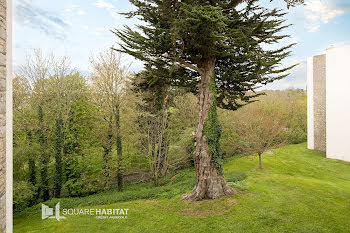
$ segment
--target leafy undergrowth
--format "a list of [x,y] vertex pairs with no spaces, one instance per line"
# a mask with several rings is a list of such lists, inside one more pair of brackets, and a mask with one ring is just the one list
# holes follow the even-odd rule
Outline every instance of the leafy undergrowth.
[[80,207],[97,208],[125,208],[129,209],[128,219],[97,219],[92,216],[70,216],[60,221],[53,219],[41,220],[40,204],[28,209],[20,214],[16,214],[14,220],[14,232],[350,232],[350,163],[325,159],[325,153],[307,150],[305,144],[293,145],[274,150],[272,154],[263,155],[263,170],[257,169],[258,162],[256,156],[236,157],[226,160],[224,166],[224,174],[229,184],[244,191],[244,193],[215,200],[208,200],[197,202],[186,202],[181,200],[181,195],[191,190],[195,181],[194,171],[190,169],[179,171],[177,175],[169,177],[164,186],[156,187],[149,183],[137,184],[126,187],[125,192],[108,191],[82,198],[71,198],[53,199],[46,203],[52,208],[59,200],[62,208]]
[[[117,202],[121,202],[142,199],[167,198],[171,198],[177,195],[187,192],[191,190],[195,183],[195,175],[193,169],[184,169],[177,174],[167,177],[166,184],[164,185],[155,187],[152,182],[145,183],[133,184],[125,186],[124,191],[119,193],[116,189],[112,190],[108,190],[92,195],[84,197],[64,198],[54,198],[43,203],[49,206],[55,206],[56,202],[60,202],[61,208],[72,208],[84,206],[88,206],[109,204]],[[22,215],[35,214],[41,211],[41,203],[25,210],[23,212],[15,214],[18,216]]]

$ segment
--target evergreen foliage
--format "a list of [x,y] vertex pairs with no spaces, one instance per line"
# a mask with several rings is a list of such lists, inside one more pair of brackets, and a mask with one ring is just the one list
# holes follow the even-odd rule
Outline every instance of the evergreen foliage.
[[[282,67],[282,61],[290,55],[293,44],[282,46],[276,49],[268,49],[267,44],[275,44],[290,36],[281,34],[282,30],[290,26],[284,24],[285,13],[278,9],[271,10],[258,5],[258,0],[214,1],[191,0],[177,1],[167,0],[163,1],[153,0],[130,0],[137,10],[125,14],[129,17],[137,17],[145,23],[138,26],[136,30],[126,26],[121,30],[113,31],[120,40],[118,51],[126,53],[145,62],[145,69],[159,79],[163,78],[170,84],[188,88],[198,96],[199,113],[199,120],[196,137],[196,149],[194,153],[194,160],[197,174],[196,185],[190,194],[185,194],[182,198],[186,200],[196,201],[204,199],[215,199],[225,195],[234,194],[236,191],[226,183],[222,175],[220,147],[219,143],[221,134],[221,129],[217,119],[216,106],[227,109],[234,110],[255,101],[255,98],[265,93],[256,93],[256,88],[288,76],[288,71],[295,66]],[[207,166],[208,159],[212,160],[212,165],[216,171]],[[288,1],[287,6],[300,1]],[[242,8],[238,10],[237,5],[243,2]]]
[[[156,73],[161,74],[170,69],[169,77],[158,75],[174,85],[189,87],[195,94],[197,91],[196,86],[199,81],[203,67],[207,59],[214,59],[215,63],[217,98],[217,106],[233,110],[253,101],[259,95],[254,92],[261,84],[265,85],[288,75],[287,71],[293,67],[280,67],[281,63],[290,53],[291,44],[275,49],[267,49],[265,44],[275,44],[288,36],[280,33],[290,25],[284,25],[284,19],[285,13],[278,9],[271,10],[257,5],[258,0],[250,0],[243,4],[243,9],[237,11],[236,6],[243,1],[196,1],[190,0],[178,1],[130,0],[137,10],[124,14],[128,17],[137,17],[146,23],[138,26],[136,31],[127,26],[122,30],[113,31],[121,40],[120,46],[117,50],[127,53],[147,63],[145,69],[157,68]],[[303,1],[295,1],[287,0],[288,6],[292,6]],[[246,95],[251,90],[252,94]]]

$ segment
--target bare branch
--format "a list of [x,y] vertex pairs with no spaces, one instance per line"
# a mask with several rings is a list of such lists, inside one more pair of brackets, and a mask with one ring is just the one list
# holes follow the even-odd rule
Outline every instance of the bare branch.
[[196,71],[199,73],[203,72],[202,71],[201,69],[196,66],[189,63],[181,59],[176,59],[175,63],[176,62],[177,62],[186,67]]

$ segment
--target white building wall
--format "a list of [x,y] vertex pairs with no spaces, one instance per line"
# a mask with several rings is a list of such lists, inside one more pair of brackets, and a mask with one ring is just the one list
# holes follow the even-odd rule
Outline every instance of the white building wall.
[[307,59],[307,109],[307,145],[308,149],[314,149],[314,115],[313,86],[313,57],[311,57]]
[[326,50],[326,85],[327,89],[326,96],[326,126],[327,158],[337,159],[341,160],[350,161],[350,45],[346,46],[331,48]]

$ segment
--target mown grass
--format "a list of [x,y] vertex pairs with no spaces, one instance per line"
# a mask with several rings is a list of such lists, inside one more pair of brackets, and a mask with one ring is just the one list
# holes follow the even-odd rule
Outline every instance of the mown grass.
[[219,199],[191,203],[182,201],[181,194],[189,192],[194,184],[195,175],[192,169],[186,169],[178,172],[177,176],[171,176],[166,185],[159,187],[153,187],[151,183],[143,184],[137,184],[127,187],[124,193],[109,191],[83,198],[68,198],[51,200],[48,204],[52,207],[59,200],[62,208],[80,207],[97,208],[125,208],[129,209],[128,219],[110,219],[104,220],[96,219],[92,216],[70,216],[60,221],[53,219],[41,220],[41,211],[39,205],[31,208],[14,217],[14,232],[333,232],[350,232],[350,163],[325,159],[325,153],[307,150],[305,144],[293,145],[274,150],[273,155],[263,155],[263,170],[257,169],[258,160],[256,156],[236,157],[228,159],[223,167],[229,184],[244,190],[246,193]]

